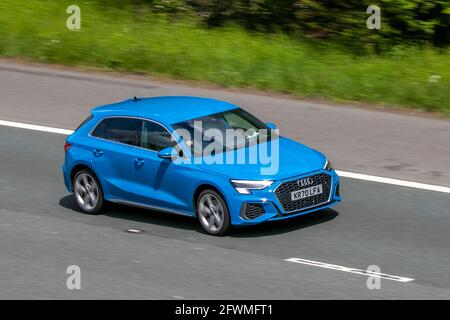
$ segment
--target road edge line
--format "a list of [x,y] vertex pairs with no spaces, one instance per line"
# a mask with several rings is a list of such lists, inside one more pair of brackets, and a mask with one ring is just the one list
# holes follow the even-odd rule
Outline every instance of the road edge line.
[[435,185],[421,183],[409,181],[390,178],[383,177],[351,172],[336,170],[337,174],[342,177],[360,180],[375,182],[386,184],[401,186],[419,189],[439,192],[446,193],[450,193],[450,187],[447,187]]
[[[354,179],[374,182],[387,184],[407,187],[450,194],[450,187],[447,187],[422,183],[410,181],[383,177],[351,172],[336,170],[337,174],[342,177]],[[53,133],[65,135],[70,135],[75,131],[66,129],[43,126],[17,122],[12,121],[0,120],[0,125],[3,126],[14,127],[24,129],[39,131]]]
[[32,130],[46,132],[68,135],[72,134],[75,131],[66,129],[50,127],[38,125],[9,121],[4,120],[0,120],[0,125],[5,126],[18,128]]

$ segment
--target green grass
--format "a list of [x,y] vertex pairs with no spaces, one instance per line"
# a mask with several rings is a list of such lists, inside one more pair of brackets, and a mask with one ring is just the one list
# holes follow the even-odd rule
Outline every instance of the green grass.
[[[20,5],[14,0],[0,0],[0,56],[24,58],[59,64],[97,67],[156,75],[167,75],[174,78],[206,81],[225,86],[248,87],[294,94],[306,98],[324,98],[340,102],[347,101],[358,101],[391,106],[400,106],[450,114],[450,50],[440,52],[432,48],[419,49],[407,47],[394,49],[388,55],[354,55],[330,43],[314,43],[310,41],[292,38],[282,34],[268,35],[250,33],[237,27],[231,27],[209,30],[200,25],[191,17],[176,19],[141,11],[134,11],[130,8],[100,8],[91,1],[76,1],[81,8],[81,32],[69,31],[66,27],[66,9],[73,1],[28,0]],[[441,77],[435,82],[429,81],[432,76]]]

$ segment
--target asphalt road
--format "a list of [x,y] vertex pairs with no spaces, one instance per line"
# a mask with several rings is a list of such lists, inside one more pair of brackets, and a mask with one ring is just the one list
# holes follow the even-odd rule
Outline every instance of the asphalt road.
[[[65,191],[59,167],[63,160],[63,135],[0,126],[0,298],[48,298],[223,299],[309,299],[316,298],[361,299],[450,299],[450,194],[344,178],[342,183],[343,203],[332,209],[281,222],[234,230],[229,236],[219,238],[205,235],[193,219],[123,206],[114,206],[103,215],[86,215],[77,210],[72,196]],[[326,152],[339,169],[449,186],[450,123],[445,121],[343,107],[328,106],[299,101],[219,90],[191,88],[185,86],[86,74],[0,63],[0,119],[46,125],[69,129],[75,127],[92,106],[136,95],[192,94],[222,98],[239,103],[265,120],[277,123],[285,134]],[[381,279],[381,289],[369,290],[366,285],[367,276],[284,261],[292,257],[361,269],[377,264],[383,273],[416,279],[408,283]],[[81,290],[67,290],[66,285],[66,267],[77,264],[81,269]],[[131,228],[144,230],[142,234],[126,233]]]

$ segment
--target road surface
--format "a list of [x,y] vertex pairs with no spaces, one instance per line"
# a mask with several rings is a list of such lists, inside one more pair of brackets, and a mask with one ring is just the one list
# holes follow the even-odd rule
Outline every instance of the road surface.
[[[86,215],[76,209],[73,197],[65,191],[60,170],[65,135],[0,126],[0,298],[39,298],[74,299],[83,298],[170,299],[450,299],[450,194],[362,180],[343,178],[341,191],[345,200],[335,208],[285,221],[235,230],[225,238],[205,235],[193,219],[123,206],[113,206],[103,215]],[[224,99],[241,105],[264,120],[277,123],[283,134],[325,152],[340,170],[450,187],[449,165],[450,161],[450,122],[446,121],[384,112],[332,106],[226,90],[206,89],[146,80],[140,80],[15,64],[4,60],[0,65],[0,119],[70,129],[75,128],[93,106],[137,96],[176,95],[199,95]],[[408,282],[381,279],[381,289],[367,289],[367,276],[347,270],[339,270],[287,261],[290,257],[363,270],[372,265],[378,265],[382,273],[415,280]],[[81,290],[68,290],[66,286],[68,265],[78,265],[81,270]],[[142,233],[127,233],[127,229],[140,229]]]

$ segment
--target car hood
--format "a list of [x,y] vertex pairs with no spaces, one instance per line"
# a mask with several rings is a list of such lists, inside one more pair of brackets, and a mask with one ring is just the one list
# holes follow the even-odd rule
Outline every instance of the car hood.
[[[214,156],[204,157],[199,165],[202,169],[226,176],[231,179],[260,180],[260,179],[279,180],[308,173],[322,169],[326,161],[326,157],[321,153],[315,150],[293,140],[281,136],[280,138],[254,146],[243,148],[246,153],[245,164],[233,163],[226,163],[226,157],[235,157],[241,149],[218,154]],[[258,156],[255,164],[250,164],[248,155],[257,150],[256,148],[262,149],[267,148],[269,156],[266,158]],[[272,149],[276,150],[278,148],[279,157],[276,156],[276,152],[272,154]],[[221,158],[223,163],[219,162]]]

